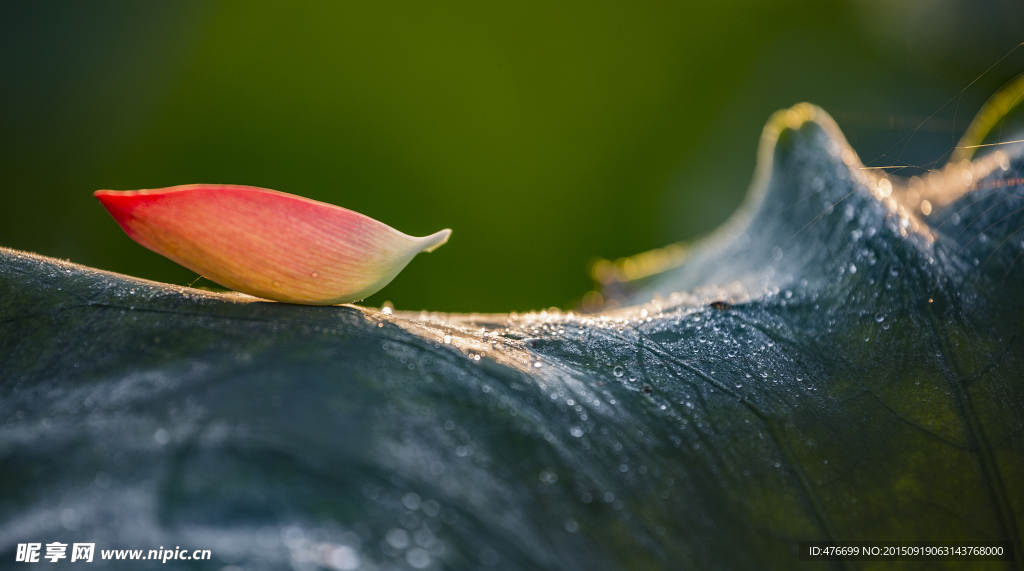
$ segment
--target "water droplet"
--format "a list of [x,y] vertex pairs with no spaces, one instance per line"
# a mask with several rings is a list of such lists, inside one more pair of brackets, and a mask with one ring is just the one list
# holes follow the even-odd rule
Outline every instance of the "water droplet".
[[452,338],[451,335],[445,335],[443,338],[445,344],[449,344],[450,343]]
[[566,530],[571,533],[575,533],[579,530],[579,526],[577,521],[573,519],[569,519],[565,521],[564,526]]
[[534,367],[537,368],[541,368],[543,365],[541,361],[539,360],[534,363]]
[[573,426],[570,430],[570,434],[574,437],[579,438],[583,436],[584,432],[584,431],[581,427],[577,426]]
[[885,319],[884,315],[880,313],[876,313],[874,317],[876,322],[877,322],[881,323]]
[[616,377],[621,377],[624,375],[624,371],[623,367],[619,366],[615,366],[613,369],[613,375]]
[[408,534],[404,529],[394,528],[387,532],[385,537],[388,544],[389,544],[396,549],[404,549],[410,545],[410,542]]
[[162,446],[167,444],[170,440],[170,434],[166,429],[160,428],[154,433],[154,439],[158,444]]
[[635,378],[631,377],[627,380],[629,380],[629,382],[635,382],[638,380]]
[[429,567],[431,563],[431,558],[427,551],[418,547],[409,550],[406,554],[406,560],[409,565],[417,569],[423,569]]
[[319,276],[319,273],[314,271],[314,272],[311,273],[311,277],[316,278],[320,277]]
[[742,383],[738,381],[735,383],[736,388],[740,388],[742,387]]
[[415,493],[407,493],[402,498],[402,504],[408,509],[414,511],[420,508],[421,503],[421,499],[419,495]]

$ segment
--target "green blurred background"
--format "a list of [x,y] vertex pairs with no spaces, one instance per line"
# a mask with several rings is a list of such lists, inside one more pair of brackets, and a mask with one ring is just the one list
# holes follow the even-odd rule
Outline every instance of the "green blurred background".
[[[422,235],[450,226],[455,232],[448,246],[418,258],[389,286],[364,303],[412,310],[501,311],[572,305],[592,286],[587,267],[595,257],[616,258],[706,233],[724,220],[740,202],[750,179],[760,130],[772,111],[804,100],[830,111],[868,164],[925,165],[942,160],[987,96],[1024,68],[1024,48],[1012,54],[974,84],[970,82],[1024,39],[1024,7],[1017,1],[904,0],[732,2],[590,2],[285,3],[281,2],[4,2],[0,18],[0,244],[155,280],[187,285],[196,275],[130,241],[90,195],[96,189],[138,189],[200,182],[256,185],[294,193],[358,210],[409,234]],[[911,139],[907,134],[937,110]]]

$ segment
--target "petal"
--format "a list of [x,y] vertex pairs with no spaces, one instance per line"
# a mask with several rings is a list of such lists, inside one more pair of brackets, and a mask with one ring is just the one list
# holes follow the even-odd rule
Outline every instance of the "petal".
[[95,196],[133,240],[225,287],[259,297],[286,302],[317,305],[344,303],[362,299],[384,288],[420,251],[430,252],[446,242],[452,231],[446,229],[422,238],[409,236],[369,217],[347,209],[285,193],[254,187],[226,185],[187,185],[160,189],[129,191],[97,190]]

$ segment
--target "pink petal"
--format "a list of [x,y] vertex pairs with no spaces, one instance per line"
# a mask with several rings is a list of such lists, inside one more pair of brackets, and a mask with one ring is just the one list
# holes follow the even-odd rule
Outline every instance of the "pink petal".
[[347,209],[285,193],[254,187],[226,185],[188,185],[158,189],[131,191],[98,190],[95,195],[132,240],[225,287],[259,297],[286,302],[317,305],[344,303],[362,299],[384,288],[420,251],[430,252],[446,242],[452,231],[447,229],[422,238],[408,236],[376,220]]

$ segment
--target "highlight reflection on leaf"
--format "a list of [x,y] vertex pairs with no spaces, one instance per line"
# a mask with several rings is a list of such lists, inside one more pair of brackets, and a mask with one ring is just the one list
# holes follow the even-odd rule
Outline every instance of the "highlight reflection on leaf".
[[[0,429],[0,471],[5,480],[0,552],[32,538],[102,537],[113,545],[211,545],[222,563],[329,567],[338,549],[364,566],[531,569],[700,569],[795,568],[797,541],[816,539],[1022,540],[1019,520],[1024,504],[1024,363],[1020,215],[1022,158],[1008,149],[947,168],[942,177],[912,182],[864,171],[824,111],[804,104],[774,117],[767,128],[753,193],[742,211],[720,233],[689,251],[684,264],[642,282],[625,309],[601,314],[455,315],[380,312],[356,307],[297,307],[156,284],[9,250],[0,251],[0,406],[8,420]],[[928,214],[920,206],[925,187],[942,197]],[[78,517],[74,534],[59,523],[68,508]]]

